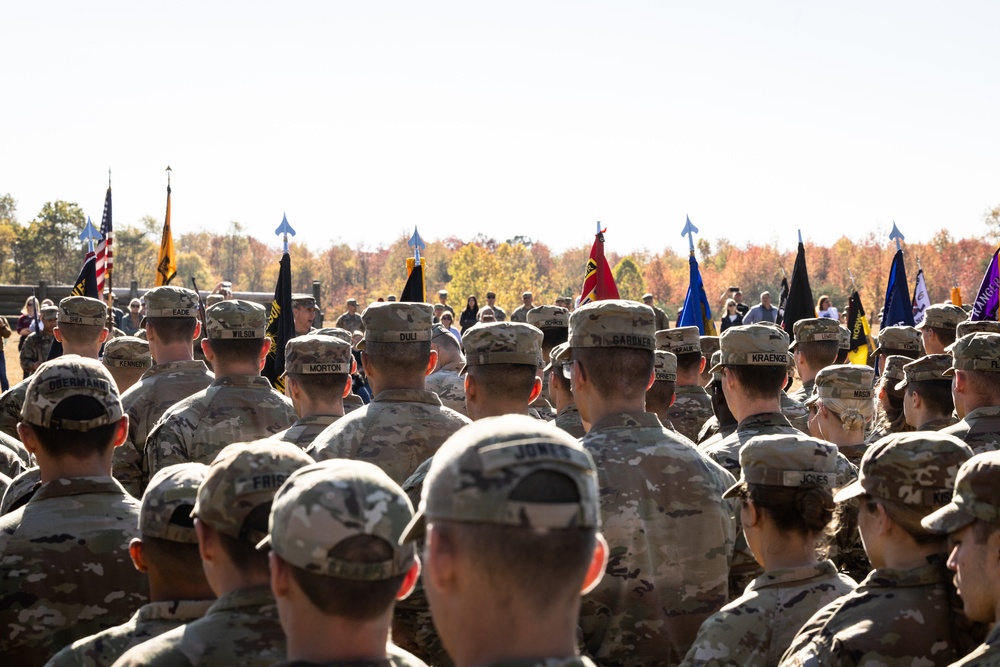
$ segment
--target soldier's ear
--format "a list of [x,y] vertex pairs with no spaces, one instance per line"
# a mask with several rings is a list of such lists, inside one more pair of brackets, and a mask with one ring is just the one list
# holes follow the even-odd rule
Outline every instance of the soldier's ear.
[[353,383],[352,379],[350,375],[348,375],[346,380],[344,389],[342,394],[342,398],[345,398],[350,395],[353,387]]
[[414,556],[414,562],[407,572],[396,596],[396,600],[403,600],[411,594],[419,578],[421,570],[421,564],[418,556]]
[[541,394],[543,386],[542,380],[536,375],[534,381],[528,402],[529,404],[534,402]]
[[582,583],[581,591],[581,595],[585,595],[592,591],[600,582],[603,577],[608,562],[609,552],[609,548],[607,542],[602,534],[598,532],[596,537],[593,555]]
[[429,375],[434,372],[437,364],[438,356],[437,350],[431,348],[429,356],[428,364],[425,370],[425,376]]
[[146,573],[149,569],[145,558],[144,547],[141,538],[132,538],[129,545],[129,553],[136,570],[142,573]]
[[[198,320],[196,320],[196,325],[193,333],[192,340],[198,340],[200,336],[201,332],[201,322]],[[148,338],[148,331],[147,336]]]
[[268,554],[270,577],[271,590],[276,598],[287,597],[289,593],[292,579],[289,567],[272,549]]
[[63,340],[62,334],[60,329],[57,324],[57,326],[53,329],[53,335],[56,340],[62,344]]

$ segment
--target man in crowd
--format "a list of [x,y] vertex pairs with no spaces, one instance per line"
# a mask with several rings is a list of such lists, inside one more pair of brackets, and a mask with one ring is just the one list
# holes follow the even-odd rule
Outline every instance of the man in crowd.
[[952,368],[944,370],[943,375],[952,379],[952,395],[956,412],[961,421],[953,425],[943,428],[941,432],[963,439],[977,453],[1000,449],[1000,375],[1000,334],[976,333],[961,337],[951,348],[953,360]]
[[767,290],[760,294],[760,302],[748,310],[744,316],[742,324],[746,325],[764,322],[776,323],[778,312],[777,308],[773,307],[771,295]]
[[653,309],[655,316],[655,326],[657,331],[665,330],[669,328],[669,318],[663,310],[655,306],[653,302],[653,295],[649,293],[645,293],[642,298],[643,303]]
[[960,307],[950,304],[936,304],[927,307],[924,312],[924,319],[915,327],[920,333],[925,354],[943,354],[948,346],[955,342],[957,325],[968,319],[968,314]]
[[40,311],[40,321],[42,329],[29,334],[20,350],[20,362],[23,374],[26,379],[43,363],[48,359],[49,353],[55,341],[53,332],[59,312],[57,306],[51,305],[42,307]]
[[515,310],[511,315],[511,321],[526,323],[527,321],[527,314],[533,307],[533,295],[529,290],[522,293],[522,305]]
[[957,423],[952,415],[954,406],[951,390],[951,380],[943,374],[952,366],[953,358],[948,354],[930,354],[903,366],[904,378],[894,389],[904,391],[903,406],[904,415],[908,424],[918,431],[937,431]]
[[697,327],[691,326],[665,330],[657,330],[655,337],[657,350],[667,351],[675,355],[676,365],[675,402],[666,410],[666,416],[678,433],[692,442],[696,440],[704,423],[713,416],[710,397],[700,382],[701,373],[705,366],[705,359],[701,352],[699,331]]
[[835,363],[839,349],[840,327],[837,321],[826,318],[809,318],[796,321],[793,327],[794,339],[789,346],[789,352],[793,352],[795,364],[802,386],[796,391],[788,394],[789,398],[801,404],[812,395],[816,375],[824,368]]
[[531,325],[513,322],[498,322],[489,324],[482,324],[468,331],[463,341],[466,354],[465,378],[465,391],[469,417],[474,420],[506,414],[529,414],[529,405],[541,394],[542,384],[536,374],[543,336],[540,330]]
[[316,317],[317,311],[315,298],[311,295],[307,294],[294,294],[292,297],[292,311],[295,335],[300,336],[310,332],[313,328],[313,323]]
[[101,361],[110,372],[122,394],[138,382],[142,376],[153,364],[148,341],[132,336],[120,336],[107,342]]
[[504,321],[508,318],[505,310],[496,304],[496,293],[492,290],[487,292],[486,298],[487,300],[487,306],[493,311],[496,321]]
[[354,298],[349,298],[346,303],[346,312],[341,315],[336,322],[336,327],[352,333],[355,331],[363,331],[363,324],[361,316],[358,312],[358,301]]

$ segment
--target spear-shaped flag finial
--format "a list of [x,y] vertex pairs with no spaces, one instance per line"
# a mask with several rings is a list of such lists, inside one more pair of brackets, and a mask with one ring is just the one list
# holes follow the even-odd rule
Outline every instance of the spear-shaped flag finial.
[[686,216],[686,223],[681,233],[682,237],[686,235],[689,241],[689,250],[691,255],[694,255],[694,245],[693,234],[699,233],[698,228],[691,223],[689,216]]
[[803,243],[802,233],[800,228],[798,231],[797,229],[798,235],[798,243],[801,244]]
[[896,242],[897,251],[901,249],[901,241],[905,240],[905,236],[898,230],[898,228],[893,220],[893,226],[889,236],[890,240],[895,240]]
[[422,239],[419,234],[416,226],[415,225],[413,234],[407,244],[414,249],[414,253],[415,265],[419,265],[420,261],[420,250],[426,248],[426,244]]
[[165,171],[167,172],[168,180],[168,189],[170,186],[170,173],[172,170],[170,166],[168,164]]
[[86,224],[79,236],[80,240],[88,242],[88,252],[94,252],[94,241],[102,238],[101,235],[94,226],[89,216],[88,216]]
[[279,236],[283,235],[283,252],[287,254],[289,250],[288,241],[288,235],[295,236],[296,232],[290,225],[285,214],[283,212],[283,218],[281,223],[275,231],[275,235]]

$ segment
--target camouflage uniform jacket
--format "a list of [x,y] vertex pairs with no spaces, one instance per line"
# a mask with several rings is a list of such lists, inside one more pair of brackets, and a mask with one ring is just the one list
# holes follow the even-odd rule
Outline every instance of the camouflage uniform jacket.
[[12,479],[18,475],[29,467],[21,457],[15,447],[19,446],[23,447],[20,442],[6,436],[6,434],[0,434],[0,473],[1,473]]
[[956,418],[950,416],[931,420],[930,420],[920,425],[916,430],[921,431],[939,431],[950,426],[954,425],[959,422]]
[[493,305],[492,308],[494,312],[497,321],[504,321],[507,319],[507,315],[506,311],[497,305]]
[[594,663],[588,658],[584,656],[571,656],[573,657],[557,658],[517,659],[501,660],[484,664],[482,667],[595,667]]
[[306,452],[319,461],[336,458],[345,458],[368,461],[378,466],[401,485],[422,462],[431,457],[450,435],[470,422],[466,417],[442,405],[440,399],[431,391],[410,389],[381,390],[367,405],[343,417],[318,435]]
[[554,423],[559,428],[565,431],[574,437],[578,438],[582,438],[586,433],[581,415],[575,403],[571,403],[558,412]]
[[667,411],[667,417],[674,425],[677,431],[692,441],[696,441],[703,425],[709,418],[714,417],[714,410],[712,406],[712,400],[705,388],[698,385],[676,386],[676,399],[674,403]]
[[189,461],[209,464],[220,450],[229,444],[251,441],[268,437],[291,426],[296,417],[290,401],[282,395],[274,391],[266,378],[254,375],[229,375],[217,379],[207,388],[177,403],[167,411],[149,434],[146,444],[146,453],[150,476],[166,466]]
[[343,403],[345,414],[349,413],[364,406],[365,404],[361,397],[352,392],[343,398]]
[[744,594],[705,621],[683,663],[683,667],[721,667],[725,665],[740,665],[744,667],[775,667],[801,626],[821,608],[855,588],[855,581],[837,573],[834,563],[827,560],[813,565],[768,571],[749,584]]
[[304,449],[310,445],[319,433],[338,420],[342,416],[319,414],[298,418],[291,427],[274,435],[271,439],[292,443]]
[[54,337],[46,333],[32,332],[25,340],[24,344],[20,351],[20,364],[25,377],[30,376],[40,364],[48,359],[52,347],[55,341]]
[[582,600],[580,622],[585,650],[599,664],[608,666],[676,664],[686,654],[702,622],[724,604],[728,597],[727,581],[736,531],[730,505],[721,499],[722,493],[736,481],[728,472],[665,429],[655,415],[648,413],[622,413],[605,417],[594,424],[580,443],[593,455],[598,471],[603,531],[611,551],[603,581]]
[[1000,624],[996,624],[990,632],[984,643],[960,660],[952,665],[952,667],[1000,667]]
[[77,641],[61,650],[44,667],[109,667],[130,648],[203,616],[215,600],[187,601],[169,601],[149,603],[141,607],[126,623]]
[[203,361],[180,361],[156,365],[148,369],[137,383],[124,392],[121,397],[123,409],[129,417],[128,439],[122,446],[115,448],[113,462],[113,474],[132,495],[140,498],[149,479],[148,463],[145,459],[145,445],[148,434],[165,412],[176,403],[210,386],[214,380],[214,376]]
[[669,329],[669,318],[663,310],[655,306],[651,306],[654,312],[655,320],[655,330],[658,331]]
[[802,383],[799,389],[787,394],[789,398],[798,403],[802,403],[812,395],[815,384],[815,378]]
[[364,327],[361,315],[357,313],[344,312],[336,321],[336,327],[340,328],[352,333],[355,331],[364,331]]
[[170,667],[217,666],[266,667],[284,659],[286,652],[286,640],[278,619],[276,604],[269,585],[239,589],[225,594],[213,603],[201,618],[144,642],[127,651],[114,665],[118,667]]
[[942,429],[940,432],[955,436],[967,443],[976,454],[992,451],[1000,449],[1000,406],[989,406],[975,409],[967,413],[964,419],[953,425]]
[[876,665],[883,667],[920,665],[925,667],[944,666],[953,663],[965,653],[956,639],[948,585],[950,578],[942,557],[931,557],[928,564],[908,571],[880,568],[872,572],[856,589],[821,609],[799,631],[779,664],[786,667],[806,665]]
[[0,395],[0,432],[18,440],[17,424],[20,420],[20,414],[25,398],[28,385],[30,381],[29,376]]
[[548,401],[540,395],[536,400],[529,405],[529,414],[537,419],[548,422],[554,421],[556,417],[556,411]]
[[366,659],[335,661],[320,663],[296,660],[287,661],[276,664],[272,667],[428,667],[425,663],[411,654],[390,643],[386,647],[387,659]]
[[518,322],[527,323],[527,314],[531,308],[526,307],[522,305],[513,311],[509,319],[513,322]]
[[808,408],[802,403],[793,399],[782,391],[780,398],[780,411],[786,417],[793,427],[807,435],[809,434],[808,419],[809,415]]
[[458,374],[465,362],[455,362],[441,367],[428,375],[425,381],[425,388],[437,394],[443,405],[463,415],[468,417],[465,399],[464,378]]
[[750,438],[760,435],[797,434],[799,433],[781,413],[761,413],[749,416],[739,422],[734,432],[730,435],[711,445],[704,443],[698,447],[700,451],[714,460],[732,474],[738,478],[740,473],[739,452],[742,447]]
[[147,578],[135,569],[129,555],[129,541],[136,536],[140,504],[110,477],[59,478],[43,484],[26,505],[0,518],[0,628],[0,654],[5,665],[41,665],[60,649],[76,640],[125,622],[136,608],[147,601]]
[[6,490],[12,482],[12,478],[6,475],[7,474],[0,473],[0,495],[2,495]]
[[735,432],[738,424],[726,424],[728,425],[718,427],[717,431],[697,444],[698,449],[703,451],[706,449],[710,448]]

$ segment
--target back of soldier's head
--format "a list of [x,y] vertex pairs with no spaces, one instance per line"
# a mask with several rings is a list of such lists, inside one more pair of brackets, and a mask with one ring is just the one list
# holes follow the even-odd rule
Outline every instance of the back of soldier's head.
[[950,378],[958,371],[962,371],[965,381],[967,393],[978,397],[979,401],[993,405],[1000,405],[1000,334],[978,332],[964,335],[949,347],[953,360],[951,369],[944,371],[943,376]]
[[138,381],[145,372],[153,364],[148,342],[133,336],[121,336],[107,342],[104,347],[104,353],[101,359],[102,363],[109,370],[116,383],[121,394]]
[[570,319],[569,340],[571,359],[583,364],[592,384],[600,395],[633,398],[644,396],[654,365],[654,353],[655,315],[650,307],[636,302],[620,300],[606,300],[589,303],[573,311]]
[[267,312],[261,304],[237,299],[226,299],[206,309],[206,337],[215,356],[215,364],[233,364],[250,363],[260,358],[267,322]]
[[834,320],[827,318],[808,318],[796,321],[793,328],[794,334],[794,340],[789,347],[789,351],[801,354],[811,369],[818,370],[835,363],[840,349],[840,325]]
[[182,287],[172,286],[162,286],[151,289],[145,296],[146,310],[142,325],[154,331],[157,339],[164,344],[191,343],[198,320],[199,296],[193,291]]
[[720,363],[713,366],[712,373],[721,372],[722,368],[735,381],[730,383],[734,391],[740,391],[750,399],[777,400],[788,374],[788,337],[782,330],[772,325],[753,324],[742,326],[730,327],[720,337]]
[[542,332],[531,324],[504,322],[482,323],[466,332],[462,342],[466,360],[464,371],[477,380],[477,388],[484,392],[484,397],[487,401],[491,397],[504,400],[529,402],[541,356]]
[[59,310],[57,324],[61,336],[65,342],[71,345],[86,345],[96,343],[107,325],[107,306],[102,302],[93,298],[81,296],[70,296],[61,300],[58,307]]
[[147,564],[151,569],[155,569],[163,581],[169,585],[187,588],[193,583],[204,583],[204,577],[198,547],[198,540],[191,515],[197,496],[198,489],[208,471],[208,466],[198,463],[184,463],[163,468],[153,476],[143,495],[139,519],[139,530]]
[[364,326],[364,339],[357,344],[358,349],[364,351],[370,365],[377,371],[399,375],[423,376],[430,358],[433,312],[433,308],[427,303],[383,302],[370,304],[361,315]]
[[655,350],[654,381],[646,391],[646,406],[647,412],[655,412],[659,413],[669,408],[675,396],[678,364],[677,357],[673,353],[662,350]]
[[352,369],[353,358],[351,345],[341,338],[320,334],[295,337],[287,342],[285,353],[285,372],[303,391],[309,398],[316,401],[336,398],[342,396]]

